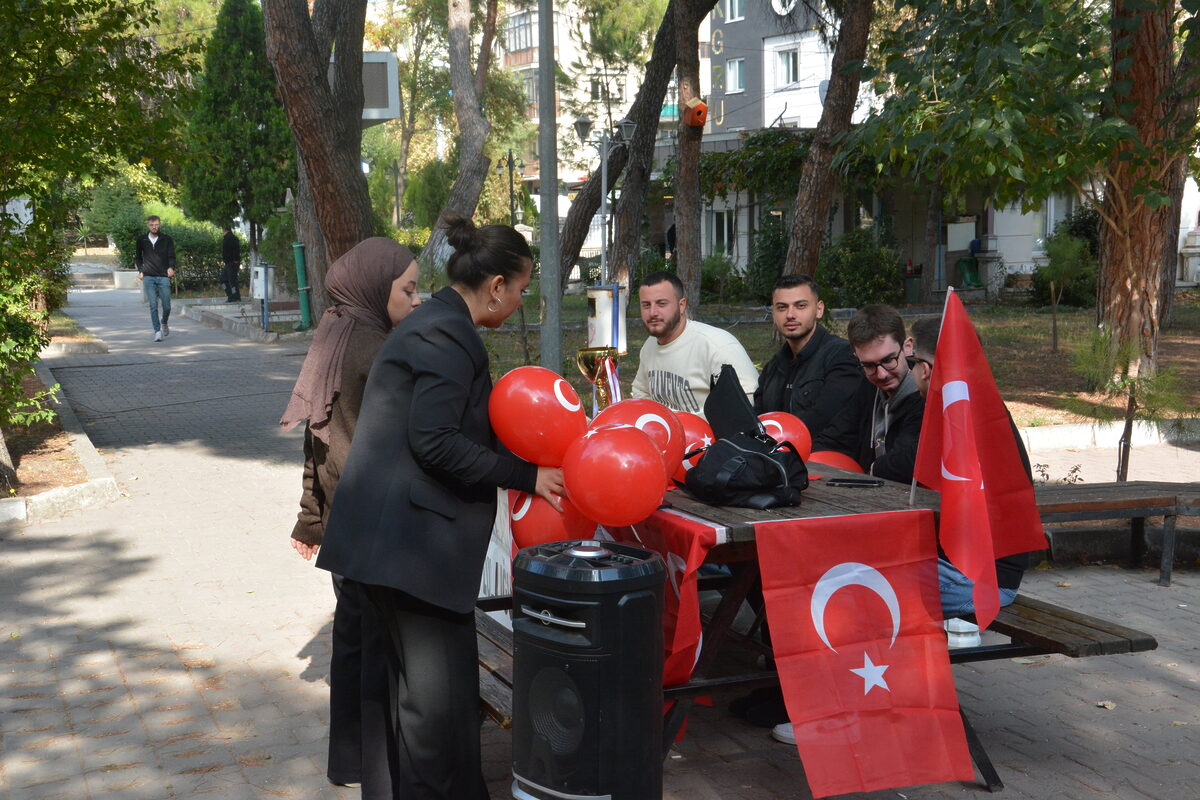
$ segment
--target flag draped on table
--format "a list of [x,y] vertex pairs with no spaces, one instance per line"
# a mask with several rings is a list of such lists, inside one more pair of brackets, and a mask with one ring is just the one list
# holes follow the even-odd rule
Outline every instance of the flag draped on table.
[[977,336],[955,291],[949,290],[947,297],[923,419],[914,475],[916,480],[941,494],[940,531],[939,541],[947,559],[975,584],[974,597],[978,626],[986,629],[999,609],[995,562],[996,558],[1045,548],[1045,538],[1032,487],[1021,460],[1012,431],[1012,426]]
[[974,776],[959,710],[940,615],[933,513],[916,510],[755,524],[756,538],[777,669],[805,772],[814,797],[954,780],[971,780]]
[[710,550],[719,541],[724,529],[684,513],[670,509],[661,509],[634,526],[605,528],[615,540],[661,553],[666,566],[668,586],[664,596],[664,639],[666,652],[664,662],[664,687],[686,683],[691,677],[701,641],[701,627],[696,573]]

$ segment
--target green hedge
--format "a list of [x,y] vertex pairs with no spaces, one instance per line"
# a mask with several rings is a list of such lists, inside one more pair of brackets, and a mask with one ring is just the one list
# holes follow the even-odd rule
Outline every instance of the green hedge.
[[118,251],[118,261],[123,268],[133,268],[137,237],[146,232],[145,216],[157,214],[162,220],[161,232],[173,237],[177,259],[175,290],[197,290],[220,289],[223,266],[221,251],[222,231],[210,223],[188,219],[179,208],[150,202],[143,207],[127,207],[118,213],[114,222],[113,239]]
[[890,245],[886,238],[879,236],[871,229],[856,229],[846,233],[832,245],[823,249],[820,256],[817,280],[826,307],[859,307],[870,304],[895,304],[903,299],[903,279],[899,251]]

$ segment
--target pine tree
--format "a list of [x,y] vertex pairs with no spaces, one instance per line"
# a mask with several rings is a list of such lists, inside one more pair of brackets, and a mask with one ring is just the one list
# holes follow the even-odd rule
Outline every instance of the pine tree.
[[196,103],[188,127],[188,155],[183,171],[184,205],[189,215],[227,226],[239,215],[251,224],[251,247],[256,249],[258,228],[282,205],[287,188],[295,186],[294,147],[284,111],[276,93],[273,74],[266,56],[263,17],[260,6],[253,0],[224,0],[218,16],[216,29],[208,43],[203,72],[198,81]]

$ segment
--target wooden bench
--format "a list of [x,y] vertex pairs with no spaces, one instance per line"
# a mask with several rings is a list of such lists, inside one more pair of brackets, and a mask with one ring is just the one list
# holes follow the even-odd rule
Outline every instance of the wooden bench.
[[[950,662],[955,664],[1052,654],[1074,658],[1148,651],[1158,648],[1157,641],[1152,635],[1024,595],[1019,595],[1014,603],[1000,611],[988,630],[1009,637],[1010,642],[950,649]],[[497,597],[483,599],[476,611],[477,638],[479,646],[480,692],[483,711],[503,729],[512,726],[513,635],[511,631],[482,610],[504,608],[511,598]],[[738,675],[707,678],[664,689],[664,699],[692,697],[721,690],[742,689],[777,684],[779,679],[773,670]],[[970,753],[989,791],[1003,789],[1003,783],[967,717],[962,714]]]
[[1176,523],[1178,515],[1193,516],[1200,515],[1200,484],[1163,482],[1132,481],[1094,484],[1054,484],[1038,486],[1036,490],[1037,504],[1043,523],[1127,519],[1130,523],[1130,564],[1139,567],[1144,553],[1145,518],[1160,516],[1164,517],[1164,533],[1159,581],[1162,586],[1170,586],[1176,539]]

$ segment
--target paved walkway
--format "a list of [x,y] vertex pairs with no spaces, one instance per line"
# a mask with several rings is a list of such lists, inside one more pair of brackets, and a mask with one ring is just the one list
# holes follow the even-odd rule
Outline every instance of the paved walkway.
[[[279,433],[276,423],[301,361],[304,346],[249,343],[174,314],[169,339],[156,344],[136,291],[73,292],[68,312],[110,345],[110,354],[56,357],[49,364],[126,496],[110,506],[45,524],[0,527],[0,800],[111,798],[353,798],[359,793],[325,783],[328,639],[333,601],[327,577],[297,556],[286,543],[299,491],[300,436]],[[1200,775],[1200,666],[1196,612],[1200,607],[1200,574],[1180,569],[1168,590],[1153,584],[1157,573],[1093,567],[1035,573],[1026,580],[1028,593],[1115,618],[1158,635],[1161,649],[1151,653],[1070,661],[1059,657],[955,667],[960,695],[1013,798],[1191,798]],[[666,768],[665,797],[674,800],[808,798],[796,753],[724,712],[729,697],[718,697],[715,708],[698,710]],[[1134,477],[1172,479],[1197,475],[1193,450],[1148,448],[1135,452]],[[489,725],[484,732],[486,768],[494,799],[509,797],[509,735]],[[871,794],[871,798],[946,798],[982,794],[980,787],[955,783]],[[1065,453],[1066,468],[1082,456]]]

